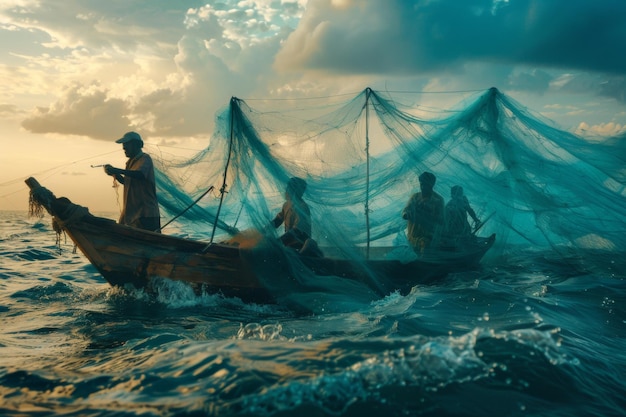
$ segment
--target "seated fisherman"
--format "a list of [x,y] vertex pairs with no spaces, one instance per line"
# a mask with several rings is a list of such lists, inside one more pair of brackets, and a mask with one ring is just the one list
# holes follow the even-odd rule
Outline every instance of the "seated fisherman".
[[431,247],[433,241],[442,231],[444,219],[444,199],[433,190],[436,180],[435,175],[429,172],[424,172],[419,177],[420,187],[420,191],[412,195],[402,213],[403,219],[407,220],[407,235],[409,242],[417,254],[422,254]]
[[285,246],[294,248],[301,254],[309,256],[322,256],[321,252],[317,246],[316,242],[311,238],[311,217],[310,210],[306,202],[302,198],[307,186],[305,180],[297,177],[292,177],[288,182],[285,194],[286,200],[281,210],[271,222],[274,228],[277,228],[284,223],[285,233],[279,238]]
[[445,234],[447,238],[454,241],[471,236],[472,230],[467,218],[468,214],[473,220],[476,226],[480,224],[480,221],[465,195],[461,186],[456,185],[451,188],[451,200],[446,204],[445,211]]

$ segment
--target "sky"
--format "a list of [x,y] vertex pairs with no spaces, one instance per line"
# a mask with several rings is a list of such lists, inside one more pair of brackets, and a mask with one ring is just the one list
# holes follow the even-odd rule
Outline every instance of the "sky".
[[[122,168],[125,160],[121,145],[113,142],[131,129],[143,135],[147,153],[191,154],[207,146],[212,131],[214,114],[232,98],[271,98],[320,97],[359,92],[368,87],[381,90],[425,92],[468,92],[495,87],[564,129],[600,141],[603,137],[626,136],[626,0],[239,0],[209,1],[133,0],[1,0],[0,11],[0,210],[27,210],[29,192],[23,180],[32,175],[50,190],[96,212],[119,211],[121,193],[97,165],[109,163]],[[424,105],[443,109],[456,105],[454,94],[432,94]]]

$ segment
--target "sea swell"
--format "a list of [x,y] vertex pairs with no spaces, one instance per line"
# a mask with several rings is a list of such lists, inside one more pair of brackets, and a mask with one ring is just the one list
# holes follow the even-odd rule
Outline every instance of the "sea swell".
[[446,416],[620,416],[626,408],[626,393],[622,365],[626,360],[626,291],[624,259],[616,254],[593,252],[561,259],[552,253],[530,252],[503,260],[489,259],[477,270],[450,275],[435,285],[417,285],[407,294],[393,293],[369,303],[325,300],[318,311],[302,314],[279,305],[256,305],[215,294],[196,294],[183,284],[163,279],[150,294],[134,289],[111,288],[70,244],[61,242],[61,253],[46,233],[29,234],[25,226],[17,226],[0,240],[0,322],[0,414],[10,416],[364,416],[369,415]]

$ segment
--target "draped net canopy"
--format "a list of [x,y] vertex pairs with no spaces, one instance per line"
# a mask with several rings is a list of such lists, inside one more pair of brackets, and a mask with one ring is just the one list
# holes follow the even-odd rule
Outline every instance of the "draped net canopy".
[[341,248],[344,256],[354,256],[351,251],[354,247],[406,246],[406,222],[400,215],[410,196],[419,189],[418,176],[426,170],[436,174],[435,190],[448,202],[452,186],[461,185],[478,217],[485,222],[478,234],[486,236],[495,232],[498,237],[495,252],[516,250],[520,248],[568,250],[583,249],[622,251],[626,246],[625,162],[626,138],[615,138],[602,142],[591,142],[556,127],[494,88],[477,95],[463,108],[420,116],[419,107],[402,106],[388,95],[367,88],[354,97],[338,97],[333,100],[254,101],[255,107],[235,97],[217,114],[215,130],[206,149],[185,161],[156,157],[159,201],[166,214],[174,216],[186,209],[211,185],[215,189],[175,221],[179,231],[212,241],[222,241],[239,232],[252,229],[269,234],[280,233],[266,226],[281,208],[288,179],[295,176],[306,180],[305,201],[309,204],[313,221],[312,235],[321,246]]

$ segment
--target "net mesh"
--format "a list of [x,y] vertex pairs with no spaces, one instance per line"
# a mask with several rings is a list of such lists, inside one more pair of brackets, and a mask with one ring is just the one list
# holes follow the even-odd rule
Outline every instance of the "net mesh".
[[[601,143],[589,141],[559,129],[494,88],[473,96],[468,105],[424,117],[416,108],[400,104],[389,95],[368,88],[354,97],[337,97],[333,100],[254,101],[255,107],[235,97],[217,114],[214,132],[206,149],[186,160],[156,157],[158,196],[165,215],[175,216],[188,209],[174,222],[178,232],[209,241],[224,241],[236,236],[268,235],[274,238],[283,232],[268,226],[285,201],[285,190],[290,177],[302,177],[308,184],[304,197],[311,210],[313,238],[324,248],[335,248],[343,257],[363,257],[363,248],[382,246],[407,247],[406,222],[400,215],[410,196],[419,189],[418,176],[426,170],[436,175],[435,191],[449,201],[451,187],[461,185],[472,206],[483,223],[478,235],[498,234],[493,252],[501,253],[521,247],[564,250],[579,249],[624,250],[626,238],[625,139],[617,138]],[[406,251],[398,250],[388,256],[406,257]],[[193,204],[212,185],[213,191]]]

